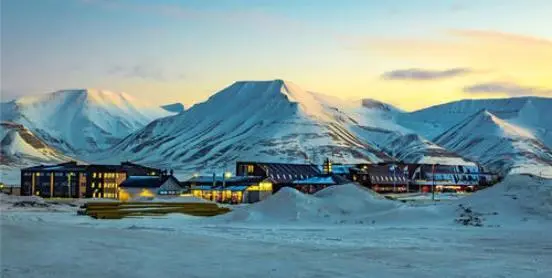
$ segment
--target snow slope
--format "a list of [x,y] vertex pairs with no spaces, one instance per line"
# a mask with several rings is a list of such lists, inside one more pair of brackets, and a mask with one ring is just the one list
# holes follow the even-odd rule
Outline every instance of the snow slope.
[[80,90],[65,90],[43,95],[23,97],[13,101],[1,104],[1,117],[3,121],[15,122],[23,125],[33,132],[36,136],[51,146],[67,154],[80,154],[95,151],[109,147],[119,141],[132,132],[137,130],[157,118],[170,115],[170,113],[159,107],[152,106],[138,100],[127,94],[91,89],[84,89]]
[[63,162],[71,160],[71,158],[59,152],[48,145],[22,125],[10,122],[0,122],[0,166],[1,172],[0,181],[10,184],[19,184],[19,169],[39,164],[51,164]]
[[[25,198],[0,195],[0,237],[2,252],[2,277],[60,277],[178,277],[184,274],[191,277],[257,277],[260,273],[270,277],[366,277],[375,272],[380,277],[552,277],[552,238],[549,232],[552,227],[552,181],[528,176],[513,175],[491,188],[477,192],[461,200],[416,206],[395,202],[381,198],[353,185],[334,186],[321,191],[314,196],[288,190],[284,190],[262,202],[235,209],[230,214],[209,218],[201,218],[174,214],[161,217],[130,218],[119,220],[100,220],[75,215],[76,207],[59,204],[33,197]],[[482,226],[463,225],[455,222],[464,212],[481,219]],[[221,255],[221,250],[230,250],[227,255]]]
[[502,182],[463,199],[453,202],[454,206],[461,204],[465,207],[467,207],[484,218],[483,224],[504,227],[537,227],[542,226],[542,231],[549,230],[552,226],[552,179],[546,179],[528,175],[518,175],[514,174],[506,177]]
[[398,124],[397,120],[404,112],[390,105],[371,99],[363,99],[359,101],[351,102],[346,102],[337,98],[315,93],[311,93],[333,113],[335,118],[341,119],[341,123],[358,136],[362,138],[382,151],[393,157],[409,163],[435,163],[451,165],[473,165],[474,163],[463,158],[457,154],[449,151],[419,135],[414,131]]
[[351,120],[337,115],[333,109],[325,105],[311,93],[303,90],[293,83],[280,80],[271,81],[247,81],[237,82],[215,94],[205,102],[195,105],[181,114],[157,120],[130,136],[110,150],[116,157],[184,170],[229,169],[233,169],[235,160],[251,160],[293,162],[305,162],[310,161],[320,163],[327,156],[338,162],[379,162],[393,159],[350,131],[345,123]]
[[470,100],[463,100],[434,106],[417,111],[401,115],[398,119],[398,123],[415,131],[426,138],[432,139],[472,115],[484,109],[503,120],[523,128],[531,132],[538,139],[550,148],[552,147],[552,122],[550,119],[550,112],[552,109],[552,98],[536,97],[521,97],[517,98],[492,99]]
[[500,118],[487,110],[481,110],[435,138],[436,143],[464,156],[479,162],[488,169],[492,171],[504,174],[509,173],[528,173],[541,176],[552,177],[552,151],[537,139],[533,133],[528,130],[510,123]]
[[23,126],[19,124],[8,122],[0,122],[0,141],[1,149],[0,151],[2,155],[1,160],[1,164],[6,166],[17,167],[27,166],[31,164],[44,163],[56,163],[69,160],[70,158],[57,151],[38,138],[30,131]]

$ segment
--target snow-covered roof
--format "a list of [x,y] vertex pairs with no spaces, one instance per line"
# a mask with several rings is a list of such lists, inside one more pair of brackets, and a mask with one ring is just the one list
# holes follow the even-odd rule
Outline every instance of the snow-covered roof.
[[311,177],[306,179],[294,181],[293,183],[296,184],[330,184],[332,185],[336,183],[332,177],[330,176],[318,176],[316,177]]

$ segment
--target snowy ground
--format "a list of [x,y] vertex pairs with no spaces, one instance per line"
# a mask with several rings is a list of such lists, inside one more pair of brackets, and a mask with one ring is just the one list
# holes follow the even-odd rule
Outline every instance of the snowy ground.
[[[238,208],[229,214],[213,218],[198,218],[180,215],[144,219],[98,220],[75,215],[75,208],[68,206],[53,213],[51,207],[14,207],[14,203],[1,206],[1,258],[2,277],[271,277],[552,277],[552,234],[552,181],[548,181],[517,176],[507,179],[504,183],[462,199],[434,205],[413,206],[380,198],[366,191],[350,186],[328,189],[313,196],[307,196],[288,189],[264,202]],[[466,226],[454,222],[465,211],[458,206],[470,207],[470,213],[481,218],[482,227]]]

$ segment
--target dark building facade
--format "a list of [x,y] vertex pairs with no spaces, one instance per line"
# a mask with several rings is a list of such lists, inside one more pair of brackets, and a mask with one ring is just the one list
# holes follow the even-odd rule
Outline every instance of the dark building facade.
[[275,163],[253,162],[236,162],[236,175],[248,177],[254,176],[272,180],[273,186],[273,191],[276,192],[282,187],[289,186],[294,187],[294,181],[306,179],[322,175],[322,171],[318,165],[310,164],[297,164]]
[[388,165],[384,164],[373,164],[371,165],[361,165],[350,169],[352,180],[379,193],[404,193],[410,191],[409,185],[408,172],[405,167],[405,165],[400,165],[392,164]]
[[304,193],[311,194],[330,186],[348,183],[351,181],[347,178],[349,175],[350,165],[334,164],[327,158],[323,165],[307,164],[272,163],[256,162],[236,162],[236,170],[237,176],[256,176],[268,179],[273,183],[273,191],[274,193],[284,187],[292,187]]
[[139,173],[143,172],[160,174],[162,170],[142,166],[135,164],[107,165],[80,165],[73,161],[54,165],[42,165],[21,169],[21,195],[26,196],[34,195],[46,198],[52,198],[56,197],[65,198],[118,198],[119,186],[121,183],[134,173]]

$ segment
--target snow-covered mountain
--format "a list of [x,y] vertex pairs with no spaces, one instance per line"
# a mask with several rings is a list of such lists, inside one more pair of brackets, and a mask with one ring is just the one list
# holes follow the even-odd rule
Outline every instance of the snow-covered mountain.
[[118,163],[125,159],[163,168],[171,168],[184,173],[203,171],[233,169],[235,160],[254,160],[280,162],[320,162],[328,156],[336,162],[353,163],[401,160],[410,163],[431,163],[473,165],[477,161],[495,171],[535,173],[550,166],[550,144],[552,124],[546,117],[552,106],[552,99],[529,97],[524,98],[458,101],[408,113],[390,105],[373,99],[350,101],[318,93],[306,91],[291,82],[279,80],[237,82],[213,95],[206,101],[176,114],[168,112],[163,108],[145,104],[125,94],[94,90],[68,90],[40,96],[22,98],[2,105],[2,120],[11,122],[2,128],[3,148],[2,166],[17,161],[21,164],[73,159],[91,162]]
[[[172,167],[184,170],[199,170],[227,168],[232,170],[235,160],[255,160],[289,162],[320,162],[327,156],[338,162],[350,163],[392,161],[395,155],[410,162],[431,162],[473,164],[418,136],[412,136],[413,132],[395,123],[395,118],[401,111],[389,105],[370,99],[354,102],[350,102],[326,95],[305,91],[291,82],[279,80],[267,81],[249,81],[237,82],[214,95],[205,102],[194,106],[178,115],[157,120],[141,130],[128,137],[109,152],[117,159],[129,159],[163,167]],[[401,145],[395,145],[394,141],[402,139]],[[406,151],[407,147],[413,145],[417,148]]]
[[402,125],[416,131],[421,135],[430,139],[434,138],[440,134],[474,114],[484,109],[501,119],[530,131],[538,139],[550,148],[552,148],[552,121],[550,121],[552,108],[552,98],[534,97],[520,97],[518,98],[488,99],[474,100],[463,100],[434,106],[410,113],[403,114],[398,118],[398,122]]
[[439,146],[427,139],[419,135],[414,131],[398,124],[398,119],[405,112],[393,106],[373,99],[363,99],[359,101],[351,102],[344,102],[340,99],[313,93],[324,105],[330,108],[336,118],[341,119],[347,119],[340,121],[352,132],[378,149],[395,158],[410,163],[436,163],[450,165],[474,165],[474,163],[463,158],[457,154],[449,151]]
[[57,163],[71,159],[70,158],[60,153],[49,146],[22,125],[10,122],[0,122],[0,151],[1,155],[0,160],[0,164],[14,167],[18,167],[30,165],[32,163]]
[[167,116],[172,114],[159,107],[153,106],[140,101],[125,93],[116,93],[107,91],[88,89],[80,90],[65,90],[43,95],[23,97],[13,101],[1,104],[1,120],[18,123],[29,129],[37,137],[50,146],[67,154],[74,155],[84,154],[110,147],[131,133],[143,127],[155,119],[160,117]]
[[464,156],[479,162],[488,169],[492,171],[504,174],[509,173],[529,173],[542,176],[552,176],[552,151],[546,146],[529,130],[505,121],[487,110],[481,110],[448,130],[434,139],[436,143]]
[[326,157],[331,157],[338,162],[375,162],[394,160],[350,131],[343,123],[352,120],[339,117],[332,108],[326,106],[314,95],[289,82],[274,80],[272,81],[249,81],[237,82],[215,94],[205,102],[195,105],[181,114],[157,120],[127,138],[110,151],[122,157],[155,165],[162,165],[184,169],[205,169],[226,167],[233,170],[235,160],[254,160],[298,162],[314,161],[319,163]]

